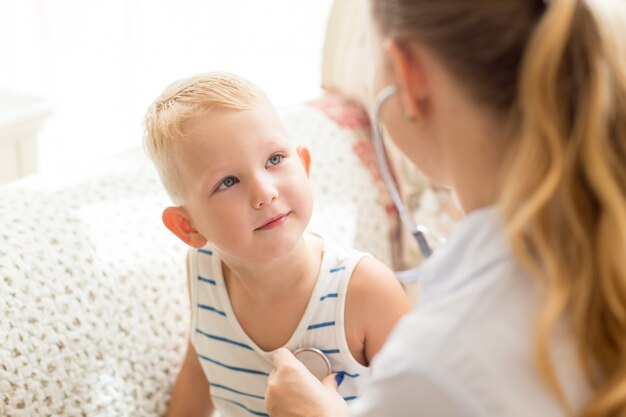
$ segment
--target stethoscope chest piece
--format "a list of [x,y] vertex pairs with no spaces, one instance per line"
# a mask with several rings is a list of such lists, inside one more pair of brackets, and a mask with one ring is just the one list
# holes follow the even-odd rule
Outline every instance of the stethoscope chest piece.
[[321,380],[329,374],[331,373],[331,366],[327,357],[319,349],[313,348],[300,348],[293,352],[294,356],[307,367],[308,370],[317,378]]

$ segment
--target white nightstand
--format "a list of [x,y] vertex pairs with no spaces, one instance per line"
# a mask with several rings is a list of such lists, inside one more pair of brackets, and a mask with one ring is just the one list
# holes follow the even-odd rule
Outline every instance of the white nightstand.
[[0,184],[16,178],[35,172],[37,168],[37,136],[45,120],[51,113],[51,108],[43,99],[26,94],[8,90],[0,89]]

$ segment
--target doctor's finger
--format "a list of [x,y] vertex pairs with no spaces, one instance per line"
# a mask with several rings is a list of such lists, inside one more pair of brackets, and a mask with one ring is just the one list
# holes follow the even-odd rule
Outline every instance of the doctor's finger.
[[292,352],[285,348],[280,348],[273,353],[272,358],[274,364],[276,368],[282,367],[282,366],[295,363],[299,363],[299,362],[292,353]]

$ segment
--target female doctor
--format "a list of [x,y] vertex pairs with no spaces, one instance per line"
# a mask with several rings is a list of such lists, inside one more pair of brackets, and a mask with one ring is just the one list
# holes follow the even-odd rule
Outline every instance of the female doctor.
[[370,0],[375,24],[385,41],[379,83],[380,121],[400,149],[435,182],[453,187],[467,215],[440,249],[423,265],[421,298],[416,310],[402,320],[372,364],[371,379],[362,396],[348,405],[336,392],[335,374],[320,382],[287,350],[277,351],[265,401],[271,417],[296,416],[397,416],[626,416],[626,16],[624,0]]

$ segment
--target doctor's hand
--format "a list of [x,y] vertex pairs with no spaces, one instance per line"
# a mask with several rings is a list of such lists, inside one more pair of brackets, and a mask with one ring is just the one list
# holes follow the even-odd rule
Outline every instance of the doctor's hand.
[[321,383],[288,349],[280,348],[273,355],[275,369],[270,373],[265,399],[265,405],[270,417],[344,417],[348,416],[347,404],[337,392],[336,374],[329,374]]

